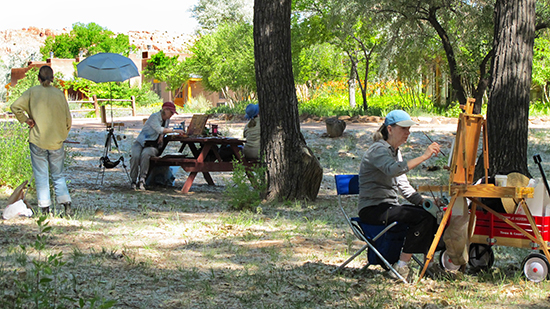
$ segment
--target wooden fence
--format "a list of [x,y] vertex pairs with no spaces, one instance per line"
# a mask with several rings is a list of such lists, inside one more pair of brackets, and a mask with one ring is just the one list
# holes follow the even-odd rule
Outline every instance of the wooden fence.
[[[132,116],[136,116],[136,107],[135,96],[132,96],[131,99],[99,99],[94,95],[90,101],[68,101],[68,103],[73,103],[80,104],[81,109],[71,109],[71,112],[95,112],[96,119],[101,117],[102,123],[106,123],[106,110],[105,105],[100,105],[100,102],[131,102],[131,108],[112,108],[112,110],[131,110]],[[86,105],[92,105],[93,108],[82,108]]]

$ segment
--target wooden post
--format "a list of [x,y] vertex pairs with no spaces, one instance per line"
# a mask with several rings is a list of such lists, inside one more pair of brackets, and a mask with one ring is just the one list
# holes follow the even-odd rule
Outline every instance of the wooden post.
[[135,96],[131,96],[131,102],[132,112],[132,116],[136,116],[136,107]]
[[100,114],[98,102],[97,97],[96,95],[93,95],[93,103],[95,111],[95,114],[96,118],[100,118]]
[[106,118],[106,110],[105,105],[101,105],[100,108],[101,123],[105,124],[107,123]]
[[186,83],[188,84],[187,95],[187,102],[191,102],[190,101],[192,98],[192,93],[191,82],[190,80]]

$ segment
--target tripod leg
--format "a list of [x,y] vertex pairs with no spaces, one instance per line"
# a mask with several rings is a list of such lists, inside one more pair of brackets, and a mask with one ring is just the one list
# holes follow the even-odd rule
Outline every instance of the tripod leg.
[[[121,162],[124,169],[127,175],[128,179],[131,185],[132,181],[131,178],[127,169],[124,159],[123,155],[121,158],[122,159]],[[112,139],[117,150],[118,154],[121,154],[120,147],[119,149],[118,143],[114,135],[114,133],[110,132],[111,136]]]
[[96,186],[98,186],[98,184],[100,176],[101,174],[101,187],[103,184],[104,173],[105,169],[104,166],[100,166],[100,170],[97,175],[96,180]]
[[104,178],[105,172],[105,167],[103,167],[102,170],[101,185],[102,187],[103,185]]

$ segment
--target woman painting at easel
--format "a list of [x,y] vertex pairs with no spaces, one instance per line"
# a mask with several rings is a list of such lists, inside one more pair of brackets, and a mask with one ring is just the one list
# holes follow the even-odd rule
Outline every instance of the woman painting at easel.
[[[434,216],[422,208],[423,198],[410,184],[407,178],[406,173],[440,152],[440,146],[435,142],[429,145],[422,155],[408,161],[403,160],[399,147],[406,142],[410,133],[410,127],[415,124],[407,113],[401,110],[394,110],[387,114],[384,123],[374,135],[374,141],[363,158],[360,166],[359,181],[360,190],[359,197],[359,216],[364,223],[376,225],[386,225],[395,221],[409,225],[406,237],[399,260],[394,266],[398,273],[408,280],[410,279],[410,270],[408,263],[414,253],[426,254],[437,230],[437,222]],[[411,204],[400,205],[399,200],[399,193]]]

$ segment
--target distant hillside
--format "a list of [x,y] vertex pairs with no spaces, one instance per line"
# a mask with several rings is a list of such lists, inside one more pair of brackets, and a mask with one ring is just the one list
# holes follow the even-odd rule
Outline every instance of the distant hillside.
[[[70,32],[70,29],[54,30],[31,27],[16,30],[11,29],[7,30],[0,30],[0,102],[4,101],[6,92],[4,85],[10,83],[10,78],[11,68],[15,68],[26,67],[27,62],[33,60],[37,61],[42,59],[40,52],[40,48],[48,37]],[[126,33],[129,37],[130,43],[136,46],[140,50],[144,51],[148,49],[158,51],[162,50],[166,53],[181,53],[185,51],[188,43],[192,37],[188,35],[163,31],[131,31]],[[141,57],[140,52],[137,57]]]
[[[70,29],[57,30],[43,29],[33,27],[16,30],[0,30],[0,58],[4,63],[5,66],[13,66],[13,62],[18,62],[30,60],[33,54],[38,60],[39,49],[44,43],[47,37],[69,32]],[[184,34],[172,33],[165,31],[131,31],[126,33],[129,37],[130,43],[137,46],[140,50],[147,50],[149,46],[153,50],[160,50],[171,53],[183,52],[186,48],[187,43],[191,37]]]

